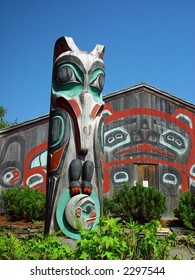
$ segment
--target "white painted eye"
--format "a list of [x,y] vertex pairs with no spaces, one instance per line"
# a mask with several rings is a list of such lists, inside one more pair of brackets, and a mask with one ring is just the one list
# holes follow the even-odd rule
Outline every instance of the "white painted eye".
[[115,136],[116,139],[123,139],[123,134],[119,133],[118,132]]
[[112,136],[108,138],[108,143],[110,144],[114,142],[115,140],[116,139]]
[[168,135],[167,138],[167,140],[174,142],[175,139],[173,135]]
[[176,139],[175,142],[178,146],[178,147],[182,147],[183,143],[180,139]]

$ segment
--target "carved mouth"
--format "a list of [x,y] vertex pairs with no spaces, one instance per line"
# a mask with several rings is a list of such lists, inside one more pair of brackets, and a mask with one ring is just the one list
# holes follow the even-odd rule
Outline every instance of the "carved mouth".
[[92,212],[89,217],[90,218],[86,219],[87,224],[88,223],[95,222],[96,218],[96,213],[94,212]]
[[90,218],[85,221],[88,223],[95,222],[96,218],[97,217],[92,217],[94,218]]
[[124,155],[124,157],[135,157],[139,155],[148,155],[154,157],[164,157],[170,159],[174,159],[174,155],[172,153],[156,148],[151,145],[144,143],[146,144],[139,145],[139,147],[136,147],[124,149],[120,151],[116,152],[116,156]]

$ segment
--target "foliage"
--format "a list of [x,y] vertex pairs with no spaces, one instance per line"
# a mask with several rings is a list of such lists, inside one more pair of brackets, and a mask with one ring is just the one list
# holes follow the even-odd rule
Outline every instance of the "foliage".
[[17,237],[13,234],[12,233],[7,231],[4,231],[0,233],[0,260],[9,260],[22,259],[23,254],[23,250],[21,250],[21,244]]
[[43,220],[45,216],[45,207],[46,199],[45,194],[35,189],[29,188],[15,187],[11,189],[8,189],[2,194],[3,206],[7,211],[9,220],[24,220],[28,221],[39,220]]
[[148,187],[149,188],[144,187],[140,184],[135,184],[137,186],[129,187],[126,183],[123,188],[117,189],[114,190],[114,194],[111,199],[105,198],[104,201],[104,214],[107,215],[110,211],[110,214],[121,218],[126,221],[131,221],[129,220],[137,221],[142,224],[150,221],[154,219],[160,219],[161,215],[165,212],[166,208],[166,199],[164,195],[159,191],[155,189]]
[[4,119],[5,114],[6,116],[7,110],[5,107],[1,106],[0,107],[0,129],[2,129],[8,127],[12,125],[17,124],[17,121],[13,122],[9,122]]
[[112,218],[108,219],[104,217],[102,217],[99,222],[97,230],[92,230],[80,229],[80,233],[81,239],[77,241],[77,246],[75,252],[75,258],[85,260],[114,260],[125,259],[128,250],[127,245],[125,241],[126,236],[122,228],[118,222],[121,219],[117,218],[116,219]]
[[[82,260],[126,260],[124,259],[133,260],[140,260],[144,259],[151,260],[161,260],[168,259],[171,249],[176,243],[175,239],[176,235],[172,234],[167,237],[161,238],[157,236],[157,227],[160,227],[160,223],[157,221],[153,221],[144,225],[141,225],[133,221],[131,222],[125,222],[124,224],[120,222],[120,218],[109,218],[101,217],[99,225],[97,230],[88,230],[82,229],[80,230],[81,238],[77,243],[77,246],[75,252],[75,258]],[[128,229],[130,233],[126,233],[124,227]]]
[[44,236],[44,234],[38,234],[29,240],[24,240],[23,242],[23,246],[25,249],[26,255],[26,259],[35,260],[67,260],[72,258],[73,254],[72,250],[65,245],[54,235],[48,235]]
[[10,232],[4,231],[0,234],[0,260],[50,260],[103,260],[140,260],[144,259],[153,260],[164,260],[169,258],[171,247],[176,245],[175,238],[176,236],[172,234],[166,237],[157,237],[157,228],[161,224],[157,221],[153,221],[144,225],[141,225],[136,222],[121,222],[120,218],[108,218],[102,217],[96,230],[92,230],[80,229],[81,239],[77,241],[76,247],[75,249],[71,249],[64,245],[60,239],[54,234],[47,235],[41,234],[36,234],[28,239],[20,240],[15,235]]
[[179,197],[178,207],[173,210],[173,211],[178,218],[183,221],[184,225],[188,228],[192,230],[195,230],[195,195],[192,194],[190,190],[185,191],[187,192],[182,193]]
[[161,226],[159,221],[154,220],[148,223],[147,223],[143,226],[143,230],[142,234],[143,234],[139,241],[139,246],[140,250],[139,250],[141,258],[144,259],[164,260],[168,258],[170,254],[172,247],[176,245],[176,235],[172,233],[167,237],[158,237],[157,232],[157,228],[160,228]]
[[193,231],[188,235],[187,242],[188,247],[193,248],[195,249],[195,232]]
[[71,249],[61,243],[57,238],[57,237],[52,235],[36,234],[31,238],[26,240],[19,240],[13,233],[9,232],[2,232],[0,235],[0,260],[61,260],[67,260],[72,258],[72,253]]

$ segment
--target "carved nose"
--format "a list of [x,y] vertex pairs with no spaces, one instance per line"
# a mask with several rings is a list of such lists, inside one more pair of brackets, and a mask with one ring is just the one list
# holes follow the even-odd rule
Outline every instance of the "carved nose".
[[82,91],[79,96],[79,98],[82,106],[85,102],[87,91],[85,90],[86,91]]
[[80,103],[83,104],[84,104],[84,94],[86,93],[82,92],[81,92],[79,96]]
[[87,90],[85,90],[81,92],[79,96],[80,101],[81,105],[84,105],[87,99],[90,95]]
[[91,140],[92,140],[93,133],[93,129],[94,123],[93,125],[93,120],[91,117],[92,95],[86,90],[84,90],[80,93],[79,98],[81,111],[81,115],[79,116],[78,121],[80,133],[80,150],[79,154],[85,156],[88,152]]

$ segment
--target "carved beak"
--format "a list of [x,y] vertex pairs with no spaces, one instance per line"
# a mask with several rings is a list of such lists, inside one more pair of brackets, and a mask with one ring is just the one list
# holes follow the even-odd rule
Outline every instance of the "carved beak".
[[93,141],[94,131],[96,123],[95,119],[100,116],[103,109],[103,104],[101,105],[97,104],[93,99],[91,95],[88,91],[84,91],[74,99],[69,98],[65,98],[61,96],[56,99],[56,103],[57,107],[64,109],[68,112],[72,119],[74,124],[75,138],[77,155],[86,156],[91,145],[93,145]]

